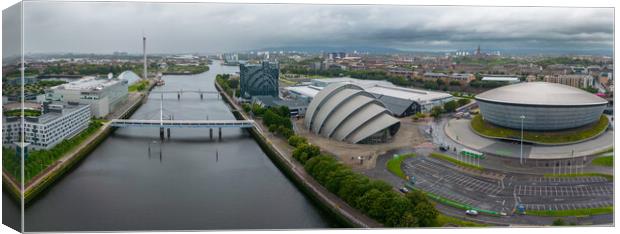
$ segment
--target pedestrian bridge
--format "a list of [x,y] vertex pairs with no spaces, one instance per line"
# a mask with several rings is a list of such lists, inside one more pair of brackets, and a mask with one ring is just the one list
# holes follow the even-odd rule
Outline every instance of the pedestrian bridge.
[[125,127],[123,128],[132,127],[161,128],[252,128],[255,123],[253,120],[145,120],[123,119],[114,119],[109,123],[113,127]]

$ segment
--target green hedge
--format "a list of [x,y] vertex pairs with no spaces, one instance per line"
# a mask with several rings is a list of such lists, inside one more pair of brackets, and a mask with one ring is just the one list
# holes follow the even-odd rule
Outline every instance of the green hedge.
[[613,213],[613,209],[612,205],[607,207],[591,208],[584,209],[564,210],[533,210],[527,211],[526,215],[543,216],[586,216],[602,214],[606,214]]

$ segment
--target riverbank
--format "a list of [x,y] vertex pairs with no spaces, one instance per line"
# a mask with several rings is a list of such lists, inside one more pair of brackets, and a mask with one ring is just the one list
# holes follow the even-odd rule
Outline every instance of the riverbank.
[[[366,216],[357,210],[351,207],[345,202],[333,194],[323,187],[308,174],[304,170],[302,165],[291,159],[292,157],[287,150],[282,150],[273,142],[279,139],[269,137],[262,129],[261,125],[258,121],[254,128],[249,129],[249,132],[272,161],[296,186],[316,203],[320,207],[334,217],[341,223],[350,227],[365,228],[382,227],[382,225],[374,220]],[[229,96],[223,90],[217,82],[215,82],[216,89],[220,92],[224,100],[232,109],[233,113],[237,119],[244,119],[246,120],[251,119],[243,113],[242,108]]]
[[[106,122],[97,131],[75,148],[59,159],[42,173],[25,185],[23,193],[24,203],[26,205],[35,200],[37,196],[41,194],[75,167],[80,162],[103,142],[115,129]],[[148,97],[148,93],[154,86],[154,82],[150,82],[149,87],[146,92],[135,93],[128,98],[128,103],[116,112],[110,115],[108,119],[119,118],[128,118],[145,102]],[[21,203],[21,186],[7,173],[3,169],[2,178],[3,187],[7,188],[12,198]]]

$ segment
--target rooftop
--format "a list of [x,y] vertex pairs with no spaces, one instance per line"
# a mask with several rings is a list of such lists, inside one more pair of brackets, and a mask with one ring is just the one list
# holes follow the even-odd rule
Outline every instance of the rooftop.
[[410,100],[422,103],[434,100],[452,97],[448,93],[401,87],[399,87],[387,81],[377,80],[364,80],[346,77],[341,78],[336,78],[314,79],[312,83],[317,86],[298,86],[288,87],[287,89],[292,90],[301,94],[308,93],[310,97],[314,97],[323,86],[335,83],[349,83],[354,84],[362,88],[366,91],[376,96],[388,96],[396,98]]
[[85,77],[81,79],[57,86],[51,88],[56,89],[77,90],[100,90],[106,87],[109,87],[125,80],[113,79],[99,78],[91,76]]
[[477,100],[516,104],[537,105],[562,106],[597,105],[606,104],[607,101],[597,96],[577,88],[561,84],[544,82],[525,82],[501,87],[490,90],[480,94],[475,97]]

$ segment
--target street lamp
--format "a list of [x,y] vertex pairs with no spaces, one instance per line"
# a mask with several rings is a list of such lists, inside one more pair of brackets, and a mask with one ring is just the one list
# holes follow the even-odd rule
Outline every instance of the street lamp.
[[520,116],[521,122],[521,134],[520,151],[520,164],[523,165],[523,125],[525,117],[526,116],[522,115]]

